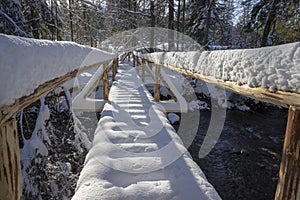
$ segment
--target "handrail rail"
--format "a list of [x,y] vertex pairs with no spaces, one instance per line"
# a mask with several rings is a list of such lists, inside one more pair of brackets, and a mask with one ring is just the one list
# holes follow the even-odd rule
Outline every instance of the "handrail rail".
[[[0,169],[0,173],[4,176],[0,176],[0,182],[1,186],[0,191],[0,196],[4,199],[21,199],[22,191],[22,179],[20,157],[19,143],[18,141],[16,120],[11,118],[14,114],[38,100],[42,96],[48,93],[64,83],[74,78],[79,74],[97,66],[105,66],[105,71],[107,71],[110,66],[106,67],[108,62],[110,62],[113,69],[113,80],[117,71],[115,62],[118,57],[116,57],[102,61],[97,63],[82,67],[78,67],[62,76],[53,79],[45,82],[36,87],[33,93],[27,96],[24,96],[14,101],[14,103],[0,107],[0,159],[2,163]],[[105,88],[106,91],[108,95],[108,88]],[[108,84],[105,85],[108,87]]]
[[300,178],[299,180],[300,172],[300,103],[300,93],[280,91],[272,92],[268,90],[260,87],[252,88],[245,86],[240,86],[232,82],[225,81],[208,76],[205,76],[187,69],[178,68],[167,63],[161,63],[145,57],[141,54],[134,52],[133,53],[136,58],[141,57],[143,62],[147,61],[155,64],[156,65],[162,66],[182,74],[211,83],[248,97],[253,98],[289,108],[288,117],[288,121],[286,129],[284,144],[281,161],[277,188],[275,196],[275,200],[297,200],[300,196]]
[[[115,79],[116,71],[118,63],[118,58],[108,62],[107,62],[101,65],[102,67],[99,68],[94,74],[88,82],[81,91],[81,92],[74,97],[72,104],[72,108],[73,110],[89,112],[91,111],[94,112],[98,111],[102,111],[105,102],[107,102],[109,94],[109,86],[108,73],[111,69],[112,71],[112,81],[116,80]],[[103,80],[103,99],[93,99],[89,98],[89,97],[92,92],[98,85],[100,80]]]
[[107,60],[100,62],[87,66],[82,67],[78,67],[74,70],[65,74],[65,75],[56,78],[41,84],[37,86],[33,93],[28,96],[24,96],[15,100],[14,104],[7,105],[0,107],[0,125],[4,124],[7,121],[16,113],[36,101],[42,96],[47,93],[53,90],[64,83],[74,78],[79,74],[106,63],[114,60],[118,57],[111,59],[108,61]]
[[185,75],[204,81],[208,83],[214,84],[245,96],[270,103],[288,108],[291,104],[291,106],[300,107],[300,95],[299,93],[280,91],[272,92],[267,89],[260,87],[252,88],[245,85],[238,85],[234,82],[220,80],[213,77],[207,76],[197,73],[193,72],[190,70],[186,69],[182,69],[168,64],[160,63],[154,60],[143,58],[144,59],[149,62],[156,64]]
[[230,81],[226,81],[210,76],[206,76],[202,74],[193,71],[189,69],[181,68],[172,65],[168,63],[163,63],[156,60],[143,55],[143,54],[136,52],[132,52],[133,56],[139,57],[144,60],[164,67],[177,72],[181,74],[189,76],[203,81],[209,83],[222,87],[236,93],[252,98],[270,103],[284,107],[288,108],[290,106],[300,107],[300,93],[291,92],[283,91],[277,90],[279,91],[272,92],[265,88],[261,87],[250,87],[246,85],[239,85],[235,82]]

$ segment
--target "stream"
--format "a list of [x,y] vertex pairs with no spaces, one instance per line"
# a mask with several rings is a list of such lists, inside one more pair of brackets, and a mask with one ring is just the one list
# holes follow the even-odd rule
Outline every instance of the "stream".
[[198,158],[198,153],[207,131],[211,116],[210,111],[200,111],[200,122],[197,134],[189,150],[193,158],[204,172],[208,180],[215,188],[223,200],[263,200],[274,199],[278,179],[278,175],[285,130],[287,119],[287,109],[271,109],[260,112],[249,111],[245,112],[236,110],[228,110],[226,114],[226,120],[220,138],[211,152],[205,157],[201,159]]

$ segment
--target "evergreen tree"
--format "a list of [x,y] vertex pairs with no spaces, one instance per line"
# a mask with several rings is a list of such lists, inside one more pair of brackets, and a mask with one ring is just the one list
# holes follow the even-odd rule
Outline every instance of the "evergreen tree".
[[26,25],[26,21],[24,16],[22,12],[22,8],[20,2],[16,0],[15,1],[9,0],[1,0],[0,3],[0,33],[10,34],[15,35],[27,37],[31,37],[31,33],[28,29]]
[[27,20],[27,24],[31,31],[34,38],[41,39],[39,38],[47,39],[51,39],[51,29],[56,26],[55,25],[55,16],[48,4],[45,0],[23,0],[22,3],[23,12]]

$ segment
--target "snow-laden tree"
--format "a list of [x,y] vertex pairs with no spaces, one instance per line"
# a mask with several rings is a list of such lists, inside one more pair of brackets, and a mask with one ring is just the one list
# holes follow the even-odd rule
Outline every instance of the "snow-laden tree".
[[21,36],[30,37],[31,35],[27,28],[25,18],[23,14],[21,5],[19,1],[17,0],[1,0],[0,3],[0,32],[2,33],[16,35]]
[[259,36],[256,31],[252,30],[247,27],[250,19],[251,19],[251,12],[253,5],[253,0],[244,0],[240,2],[239,1],[238,7],[239,7],[238,11],[236,11],[239,16],[236,23],[235,28],[236,26],[236,31],[238,43],[237,46],[240,48],[253,48],[259,46]]
[[300,2],[297,0],[273,0],[269,1],[263,0],[259,0],[252,6],[250,17],[246,26],[245,27],[245,31],[249,33],[257,32],[258,36],[259,46],[267,46],[291,42],[299,41],[300,36],[299,35],[299,18]]
[[69,199],[73,196],[77,180],[87,152],[82,143],[76,140],[74,125],[67,103],[66,98],[57,96],[53,91],[50,94],[36,102],[32,105],[17,114],[18,126],[18,130],[20,141],[20,148],[22,172],[23,199]]
[[277,18],[276,23],[276,34],[274,40],[274,44],[286,43],[297,42],[295,41],[300,41],[300,1],[298,0],[293,0],[289,1],[285,0],[283,3],[285,4],[284,9],[281,13],[281,15]]
[[51,9],[46,0],[23,0],[22,3],[22,9],[26,19],[27,19],[27,23],[33,35],[33,37],[38,39],[40,38],[47,39],[51,39],[51,28],[55,27],[55,16]]
[[234,1],[228,0],[192,0],[188,2],[187,9],[187,18],[188,22],[187,27],[187,33],[205,47],[207,47],[210,45],[231,45],[231,31],[233,27],[233,21]]

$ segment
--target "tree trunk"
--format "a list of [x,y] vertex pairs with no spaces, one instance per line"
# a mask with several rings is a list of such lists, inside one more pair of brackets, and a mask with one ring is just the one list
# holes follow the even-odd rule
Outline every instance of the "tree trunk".
[[59,38],[59,34],[58,21],[58,6],[56,2],[55,4],[55,21],[56,25],[55,23],[56,29],[56,39],[58,42]]
[[185,34],[185,14],[186,4],[186,0],[183,0],[182,13],[183,11],[182,16],[182,33]]
[[179,36],[180,38],[179,33],[181,31],[180,28],[180,23],[181,9],[181,0],[178,0],[178,4],[177,19],[177,39],[176,37],[177,41],[177,50],[179,50],[179,45],[180,45],[179,41],[180,40]]
[[150,41],[150,49],[154,48],[154,35],[155,19],[155,9],[154,0],[151,0],[150,3],[151,20],[151,26]]
[[70,27],[71,41],[74,41],[74,37],[73,24],[73,19],[72,8],[73,0],[69,0],[69,13]]
[[32,22],[31,23],[32,30],[33,36],[35,39],[39,39],[39,35],[38,24],[39,17],[38,17],[36,12],[36,8],[32,6],[30,9]]
[[168,50],[170,51],[174,50],[174,30],[173,32],[174,28],[174,0],[169,0],[169,8],[168,27],[169,31],[168,36]]
[[272,4],[267,17],[263,33],[261,43],[261,47],[267,46],[268,44],[269,33],[270,33],[272,25],[275,22],[276,18],[276,12],[277,6],[280,0],[273,0]]
[[206,22],[204,35],[203,42],[204,47],[207,47],[209,43],[209,37],[210,33],[209,35],[211,24],[211,16],[213,8],[215,4],[215,0],[208,0],[208,2],[207,7],[208,5],[207,17]]
[[182,48],[181,50],[184,50],[185,46],[184,48],[184,43],[183,39],[184,41],[185,27],[185,14],[186,4],[186,0],[183,0],[182,11],[182,29],[181,29],[183,34],[182,36],[181,43],[182,41],[182,45],[181,49]]

